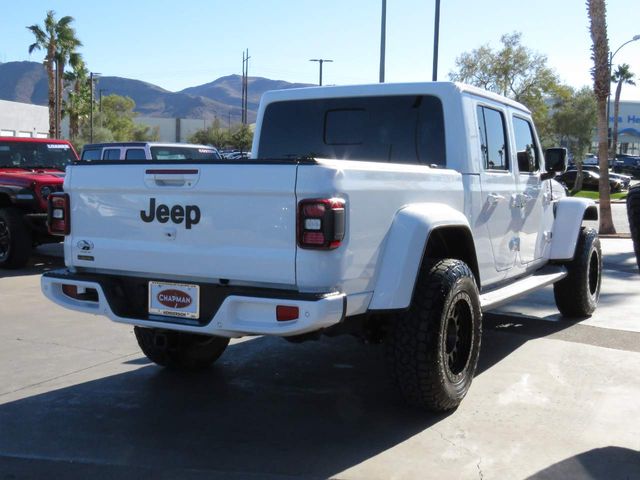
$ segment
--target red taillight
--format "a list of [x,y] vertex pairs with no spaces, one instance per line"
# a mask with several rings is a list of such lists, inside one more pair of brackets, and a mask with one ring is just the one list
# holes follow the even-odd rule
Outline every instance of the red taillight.
[[299,308],[296,306],[286,306],[278,305],[276,308],[276,315],[277,321],[288,321],[295,320],[299,318]]
[[338,198],[333,198],[329,199],[306,199],[299,202],[298,211],[298,244],[300,248],[331,250],[339,247],[344,237],[345,231],[345,200]]
[[49,233],[53,235],[68,235],[70,232],[70,210],[69,195],[65,193],[51,193],[48,198],[48,216],[47,221]]

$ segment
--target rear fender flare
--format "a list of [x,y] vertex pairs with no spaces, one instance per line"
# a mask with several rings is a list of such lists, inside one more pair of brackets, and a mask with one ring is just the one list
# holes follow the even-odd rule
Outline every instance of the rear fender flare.
[[383,252],[379,261],[374,292],[369,306],[369,310],[394,310],[407,308],[410,304],[417,276],[430,234],[437,229],[445,227],[462,227],[470,230],[468,221],[464,214],[445,204],[433,203],[422,203],[405,206],[397,212],[387,235],[383,248]]
[[582,198],[570,197],[559,199],[555,206],[555,216],[552,231],[552,242],[550,256],[550,260],[560,260],[567,261],[573,259],[581,227],[584,220],[598,220],[598,212],[597,205],[591,200]]

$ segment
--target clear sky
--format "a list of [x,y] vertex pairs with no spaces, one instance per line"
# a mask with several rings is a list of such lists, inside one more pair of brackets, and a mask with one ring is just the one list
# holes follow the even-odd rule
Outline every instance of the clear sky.
[[[243,49],[248,48],[251,56],[249,75],[296,82],[315,83],[318,77],[318,64],[307,61],[312,58],[326,58],[335,61],[324,66],[324,84],[374,83],[378,81],[379,63],[381,0],[182,0],[112,0],[101,2],[82,0],[27,0],[14,2],[0,0],[0,61],[42,60],[43,52],[27,53],[34,36],[24,27],[36,23],[41,24],[48,9],[56,10],[58,16],[73,15],[78,35],[85,46],[81,49],[90,70],[104,74],[128,77],[150,82],[172,91],[209,82],[221,76],[241,73]],[[585,0],[441,0],[439,79],[446,80],[458,55],[486,43],[497,46],[502,33],[522,31],[524,45],[545,56],[563,81],[575,87],[591,84],[590,38]],[[386,80],[390,82],[431,80],[435,0],[387,0],[387,25]],[[607,15],[610,46],[613,50],[640,32],[640,13],[637,0],[609,0]],[[624,47],[614,58],[614,64],[627,63],[640,78],[640,40]],[[640,87],[624,86],[622,99],[640,100]]]

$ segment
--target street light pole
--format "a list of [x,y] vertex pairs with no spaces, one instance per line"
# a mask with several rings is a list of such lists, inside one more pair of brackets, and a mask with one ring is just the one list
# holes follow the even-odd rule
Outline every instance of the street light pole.
[[[611,82],[612,74],[612,62],[614,57],[623,47],[632,42],[640,40],[640,34],[637,34],[629,40],[625,42],[617,48],[614,52],[609,54],[608,71],[609,77]],[[610,116],[610,99],[611,93],[609,88],[609,92],[607,98],[607,131],[608,145],[611,149],[611,132],[609,128]]]
[[99,73],[90,72],[90,99],[91,103],[90,108],[90,143],[93,143],[93,121],[94,99],[94,78],[100,75]]
[[438,67],[438,58],[439,36],[440,12],[440,0],[436,0],[435,9],[434,41],[433,67],[432,75],[432,79],[434,82],[437,81]]
[[380,65],[379,82],[384,84],[385,78],[385,58],[386,36],[386,0],[382,0],[381,25],[381,35],[380,58]]
[[334,61],[330,59],[311,59],[308,61],[314,62],[318,62],[319,64],[319,86],[323,86],[323,63],[327,62],[330,63]]

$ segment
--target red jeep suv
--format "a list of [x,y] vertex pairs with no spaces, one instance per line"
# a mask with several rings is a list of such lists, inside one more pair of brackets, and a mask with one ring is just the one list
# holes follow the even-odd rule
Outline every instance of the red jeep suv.
[[46,224],[47,198],[51,193],[62,190],[65,169],[67,165],[79,158],[70,142],[62,140],[32,138],[0,137],[0,268],[19,268],[25,265],[29,258],[32,248],[40,244],[59,242],[61,237],[49,235]]

